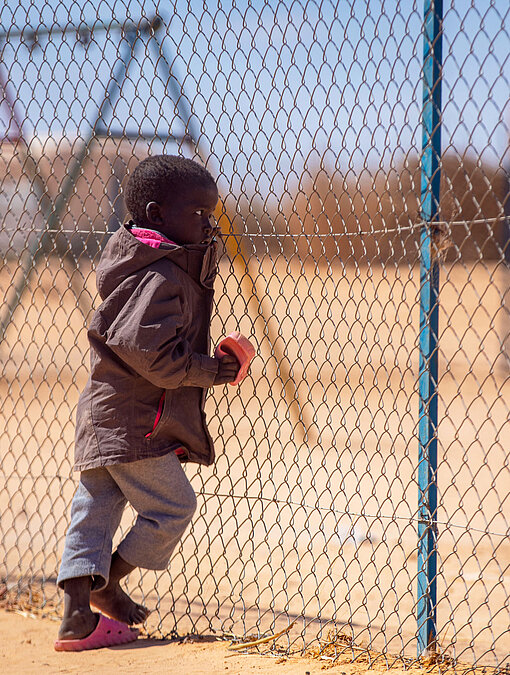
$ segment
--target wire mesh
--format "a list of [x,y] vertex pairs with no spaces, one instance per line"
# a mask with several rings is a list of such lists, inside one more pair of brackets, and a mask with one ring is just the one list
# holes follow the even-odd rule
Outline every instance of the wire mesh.
[[[198,513],[166,572],[130,575],[129,590],[155,609],[148,628],[156,635],[217,632],[262,635],[296,622],[285,638],[288,651],[319,644],[349,651],[354,646],[404,658],[416,653],[419,274],[422,8],[419,2],[357,0],[347,5],[331,2],[136,2],[90,3],[84,7],[23,1],[0,8],[1,257],[1,405],[0,569],[7,588],[37,590],[39,603],[60,606],[55,580],[77,477],[71,473],[75,407],[89,370],[86,328],[97,303],[94,269],[107,238],[126,217],[122,191],[132,166],[149,154],[171,151],[202,160],[217,179],[221,198],[217,216],[224,235],[212,329],[213,340],[239,329],[259,348],[250,376],[239,388],[210,392],[206,409],[218,456],[213,468],[186,467],[199,499]],[[505,2],[451,0],[444,8],[441,196],[435,243],[440,263],[438,422],[437,635],[441,650],[456,661],[501,666],[509,657],[509,325],[509,10]]]

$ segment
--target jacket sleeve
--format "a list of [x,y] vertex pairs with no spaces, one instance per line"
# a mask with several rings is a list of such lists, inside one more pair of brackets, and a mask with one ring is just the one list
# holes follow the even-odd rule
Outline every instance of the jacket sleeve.
[[127,365],[140,375],[157,386],[166,389],[172,389],[184,386],[196,386],[204,388],[212,386],[218,371],[218,361],[206,355],[193,352],[186,338],[186,330],[189,318],[185,300],[179,289],[160,277],[155,276],[145,280],[129,297],[127,301],[115,314],[115,318],[105,331],[106,345]]

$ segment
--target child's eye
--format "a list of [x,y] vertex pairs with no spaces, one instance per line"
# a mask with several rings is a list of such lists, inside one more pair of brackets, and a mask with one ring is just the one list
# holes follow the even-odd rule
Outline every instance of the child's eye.
[[203,216],[205,210],[203,209],[199,209],[195,211],[195,214],[201,216]]

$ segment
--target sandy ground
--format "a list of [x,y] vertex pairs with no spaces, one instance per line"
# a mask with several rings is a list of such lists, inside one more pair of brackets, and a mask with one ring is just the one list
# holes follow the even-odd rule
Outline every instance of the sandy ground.
[[[413,656],[416,652],[417,372],[418,270],[414,267],[317,268],[299,263],[264,259],[250,268],[258,283],[257,300],[239,280],[239,270],[223,265],[217,284],[217,310],[212,327],[213,340],[237,328],[256,341],[259,352],[250,377],[238,388],[215,389],[207,404],[210,428],[216,440],[217,460],[213,467],[188,470],[200,503],[195,517],[167,572],[135,574],[128,580],[131,593],[154,610],[147,628],[154,637],[200,633],[267,634],[296,621],[286,644],[292,651],[316,643],[332,629],[343,629],[358,644]],[[458,263],[441,269],[439,432],[438,628],[440,645],[465,662],[478,658],[489,666],[508,658],[510,571],[508,456],[510,384],[508,362],[501,357],[503,337],[508,333],[507,272],[485,262],[470,268]],[[0,444],[3,450],[0,489],[0,569],[11,584],[30,584],[46,602],[60,603],[54,583],[76,480],[71,471],[75,405],[87,375],[88,360],[85,328],[96,291],[90,269],[39,268],[8,330],[2,349]],[[14,275],[15,265],[0,274],[0,288],[6,289]],[[127,512],[122,527],[127,528],[133,515]],[[297,389],[288,390],[289,375]],[[303,436],[301,420],[310,432]]]
[[101,675],[169,675],[269,675],[277,673],[283,675],[321,675],[326,671],[332,675],[357,675],[387,671],[387,666],[391,665],[391,675],[445,675],[448,671],[444,666],[441,671],[436,667],[422,667],[416,664],[404,670],[401,666],[374,659],[369,663],[366,655],[353,662],[350,656],[341,656],[334,662],[329,658],[297,654],[288,656],[269,652],[257,653],[254,648],[239,654],[229,650],[230,642],[211,637],[184,642],[139,637],[135,643],[104,649],[78,653],[56,653],[52,647],[58,624],[47,618],[32,618],[0,609],[0,633],[3,637],[0,655],[0,669],[4,675],[32,675],[64,673],[71,674],[101,673]]
[[[0,629],[2,636],[0,668],[5,675],[72,673],[83,675],[87,673],[154,675],[212,675],[266,673],[284,672],[294,675],[317,674],[322,672],[321,667],[323,663],[304,658],[286,659],[277,664],[278,656],[236,655],[228,651],[228,642],[213,639],[184,644],[163,640],[139,638],[136,643],[117,647],[72,654],[56,653],[52,646],[59,623],[44,619],[29,619],[13,613],[0,610]],[[353,672],[339,667],[330,672]]]

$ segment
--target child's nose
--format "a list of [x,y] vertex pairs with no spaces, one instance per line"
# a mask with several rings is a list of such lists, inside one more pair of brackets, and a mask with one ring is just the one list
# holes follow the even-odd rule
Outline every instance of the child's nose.
[[216,223],[216,222],[213,216],[208,216],[206,219],[206,226],[209,230],[214,231],[218,229]]

